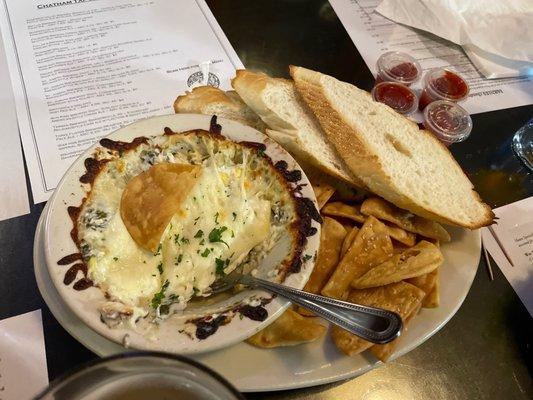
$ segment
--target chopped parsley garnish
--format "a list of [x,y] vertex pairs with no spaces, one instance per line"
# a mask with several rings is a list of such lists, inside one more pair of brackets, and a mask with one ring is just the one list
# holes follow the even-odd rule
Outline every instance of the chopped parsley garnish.
[[161,311],[159,311],[161,315],[165,315],[169,314],[170,308],[171,307],[167,304],[168,305],[161,305],[160,310]]
[[160,243],[157,248],[156,253],[155,251],[154,256],[156,256],[160,254],[162,249],[162,244]]
[[194,195],[193,200],[196,201],[197,201],[197,199]]
[[311,259],[312,257],[311,255],[307,254],[305,256],[304,254],[303,261],[305,262]]
[[230,259],[223,260],[219,258],[217,258],[215,259],[216,269],[216,274],[222,276],[226,275],[225,274],[225,268],[229,265]]
[[218,221],[219,214],[218,211],[215,215],[215,219],[214,219],[216,224],[220,223]]
[[181,243],[184,244],[188,244],[190,242],[189,239],[188,239],[184,237],[181,238]]
[[174,237],[174,242],[175,244],[179,244],[179,234],[175,234]]
[[205,258],[206,257],[209,255],[210,251],[210,249],[209,248],[205,248],[203,252],[200,255]]
[[203,232],[202,230],[198,230],[194,236],[194,238],[199,238],[203,237]]
[[217,242],[224,243],[229,249],[229,245],[223,240],[222,239],[222,234],[227,230],[227,226],[223,226],[219,228],[213,228],[210,233],[209,232],[208,238],[211,243],[215,243]]
[[235,231],[231,230],[231,237],[234,238],[235,236],[234,232]]
[[181,263],[183,256],[182,254],[179,254],[177,257],[175,265],[179,265],[177,264]]
[[161,261],[157,266],[157,269],[160,275],[163,273],[163,266]]
[[202,239],[199,243],[200,245],[204,245],[205,243],[205,239]]
[[198,288],[194,287],[193,288],[193,294],[196,295],[200,292]]
[[237,214],[234,212],[232,212],[233,220],[234,222],[236,220]]
[[164,293],[168,287],[169,285],[169,281],[165,280],[164,284],[162,286],[160,291],[155,294],[151,301],[151,304],[152,308],[157,309],[161,304],[161,303],[165,296]]
[[115,261],[118,261],[119,258],[117,257],[113,257],[114,262]]

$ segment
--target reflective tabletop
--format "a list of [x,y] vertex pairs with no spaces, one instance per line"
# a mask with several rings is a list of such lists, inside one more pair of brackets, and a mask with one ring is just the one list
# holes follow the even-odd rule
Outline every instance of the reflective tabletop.
[[[357,378],[329,385],[283,392],[248,394],[248,399],[360,399],[371,400],[394,399],[533,399],[533,320],[501,272],[495,267],[494,281],[490,282],[483,259],[471,290],[460,310],[442,330],[418,348],[398,359]],[[288,77],[288,65],[293,64],[316,69],[368,90],[373,86],[373,77],[328,2],[321,0],[250,1],[242,0],[207,0],[208,4],[246,67],[281,77]],[[61,327],[48,310],[38,291],[33,272],[32,250],[35,228],[44,204],[32,206],[30,215],[0,222],[0,263],[2,275],[0,282],[0,319],[42,308],[49,376],[51,380],[73,367],[96,356],[82,346]],[[450,149],[485,201],[493,207],[501,206],[533,195],[533,177],[511,151],[512,135],[533,116],[533,105],[471,116],[475,127],[467,142],[452,145]]]

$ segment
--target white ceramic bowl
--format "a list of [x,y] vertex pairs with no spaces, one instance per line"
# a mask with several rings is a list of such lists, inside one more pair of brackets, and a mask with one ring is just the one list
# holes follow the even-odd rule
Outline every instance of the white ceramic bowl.
[[[233,307],[252,298],[271,299],[272,295],[259,291],[247,290],[211,305],[206,305],[187,311],[182,315],[174,315],[166,320],[148,335],[138,329],[121,327],[110,328],[100,320],[99,305],[105,301],[104,293],[98,288],[92,287],[82,291],[77,291],[63,283],[64,273],[70,267],[56,264],[59,260],[65,256],[79,251],[70,236],[72,223],[67,211],[67,206],[79,206],[86,192],[78,180],[85,171],[84,160],[90,156],[98,144],[89,149],[76,160],[62,179],[49,202],[46,217],[44,244],[46,260],[52,281],[62,298],[73,312],[91,328],[108,339],[138,349],[163,351],[182,354],[206,352],[222,348],[243,341],[275,320],[289,305],[288,301],[275,297],[265,307],[268,313],[267,319],[261,322],[245,318],[232,318],[228,324],[220,327],[214,334],[202,340],[190,335],[180,333],[192,316],[196,318],[211,315],[218,310]],[[136,137],[161,135],[166,126],[177,132],[198,129],[209,129],[210,116],[191,114],[176,114],[145,119],[118,130],[109,135],[110,139],[129,142]],[[301,169],[288,153],[277,144],[256,130],[231,120],[219,119],[218,123],[222,125],[222,135],[237,142],[242,141],[260,142],[266,145],[266,153],[274,163],[281,160],[287,161],[289,169]],[[285,285],[296,288],[303,288],[314,266],[313,259],[304,262],[300,271],[289,275],[284,281]],[[275,246],[262,262],[262,268],[275,268],[277,261],[285,257],[287,250],[285,246]],[[316,254],[319,245],[320,225],[313,220],[312,225],[318,230],[314,235],[309,237],[302,254]],[[312,188],[304,173],[298,183],[301,187],[301,194],[317,204]]]

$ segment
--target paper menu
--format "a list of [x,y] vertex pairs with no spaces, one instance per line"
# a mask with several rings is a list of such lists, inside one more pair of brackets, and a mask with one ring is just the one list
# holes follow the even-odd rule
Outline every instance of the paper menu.
[[529,23],[533,16],[533,3],[529,0],[503,0],[488,2],[484,0],[382,0],[376,10],[380,14],[398,23],[432,33],[440,37],[462,46],[469,58],[483,74],[486,78],[495,78],[512,77],[530,74],[533,67],[533,26]]
[[143,117],[172,113],[172,104],[176,96],[204,80],[198,64],[210,60],[209,83],[227,89],[236,68],[243,68],[240,61],[203,0],[111,0],[83,1],[77,0],[57,2],[43,0],[35,1],[4,0],[0,20],[15,96],[18,121],[35,202],[47,200],[67,168],[80,153],[102,136],[120,127]]
[[424,70],[436,67],[450,67],[460,72],[466,79],[470,86],[470,94],[468,99],[460,104],[472,114],[525,105],[533,103],[533,77],[510,78],[500,79],[485,79],[465,54],[461,47],[430,34],[395,23],[375,12],[375,8],[380,4],[381,0],[330,0],[331,4],[372,73],[376,75],[375,65],[378,58],[382,53],[389,51],[404,51],[417,59]]
[[2,134],[1,132],[2,143],[0,150],[0,221],[6,219],[29,213],[28,195],[26,185],[24,167],[13,93],[11,86],[7,64],[5,58],[4,47],[0,40],[0,120],[2,123]]
[[491,255],[530,313],[533,317],[533,197],[525,199],[493,210],[498,219],[496,224],[491,227],[502,246],[502,250],[488,228],[482,228],[482,235],[484,246]]
[[30,400],[48,385],[48,378],[41,310],[37,310],[0,321],[0,400]]

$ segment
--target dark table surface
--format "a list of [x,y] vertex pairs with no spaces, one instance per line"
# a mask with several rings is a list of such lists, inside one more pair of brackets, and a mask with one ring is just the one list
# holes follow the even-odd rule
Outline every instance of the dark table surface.
[[[482,260],[474,283],[462,307],[446,326],[427,342],[397,360],[353,380],[313,388],[283,392],[249,395],[250,399],[276,398],[281,399],[505,399],[533,399],[532,361],[533,321],[502,273],[496,268],[494,282],[489,280]],[[282,77],[288,77],[287,65],[294,64],[319,70],[368,90],[373,86],[373,77],[328,2],[321,0],[252,1],[211,0],[208,4],[246,67]],[[52,316],[38,291],[33,272],[32,250],[35,228],[44,204],[32,206],[30,214],[0,223],[0,319],[42,308],[49,377],[53,379],[70,368],[96,357],[67,333]],[[494,208],[531,196],[533,192],[533,175],[526,170],[512,153],[510,143],[513,133],[533,116],[533,106],[517,108],[473,115],[474,129],[468,141],[451,146],[452,152],[471,179],[484,200]]]

